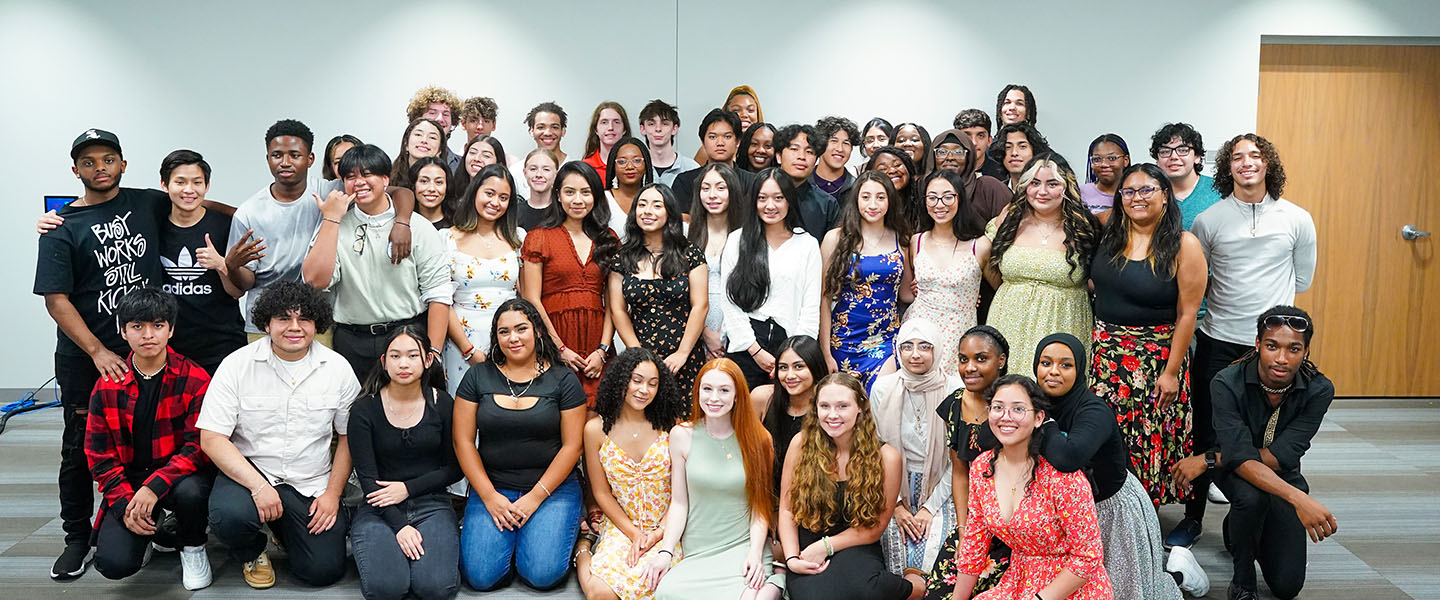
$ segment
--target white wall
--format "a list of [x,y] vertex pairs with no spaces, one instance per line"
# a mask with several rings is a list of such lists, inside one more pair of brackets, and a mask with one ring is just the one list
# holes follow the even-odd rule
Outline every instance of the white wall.
[[128,186],[154,186],[159,158],[174,148],[189,147],[204,153],[216,168],[211,198],[238,203],[270,180],[263,158],[263,131],[278,118],[299,117],[314,129],[318,143],[345,131],[394,151],[404,126],[404,105],[416,87],[439,82],[463,96],[490,95],[501,105],[498,135],[515,153],[529,147],[520,119],[536,102],[555,99],[572,114],[565,149],[579,154],[592,107],[602,99],[620,100],[635,118],[644,102],[656,97],[674,100],[682,109],[681,151],[694,152],[697,121],[737,83],[756,87],[768,121],[784,124],[840,113],[861,123],[872,116],[918,121],[937,133],[964,107],[992,110],[997,89],[1011,81],[1029,84],[1037,97],[1040,129],[1075,162],[1095,135],[1112,130],[1143,148],[1152,130],[1165,121],[1185,120],[1199,127],[1211,145],[1254,126],[1261,35],[1440,37],[1440,7],[1427,0],[1290,0],[1159,3],[1123,0],[1101,5],[1064,0],[891,2],[621,0],[617,2],[566,0],[527,3],[424,0],[402,4],[367,0],[332,4],[263,1],[230,3],[3,0],[0,4],[0,163],[11,191],[0,225],[0,277],[9,343],[0,348],[0,387],[36,386],[51,372],[54,329],[39,298],[30,294],[36,248],[33,223],[44,194],[79,194],[67,157],[70,140],[88,126],[117,132],[129,158]]

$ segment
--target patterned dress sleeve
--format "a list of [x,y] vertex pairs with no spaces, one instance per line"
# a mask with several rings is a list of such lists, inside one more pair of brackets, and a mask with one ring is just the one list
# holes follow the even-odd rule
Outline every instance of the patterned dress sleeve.
[[968,510],[959,552],[956,557],[956,568],[958,573],[978,577],[985,569],[991,536],[984,524],[985,514],[983,498],[993,498],[993,494],[988,496],[981,493],[982,486],[993,485],[992,480],[984,476],[985,469],[988,468],[990,451],[981,455],[970,464]]
[[693,244],[687,244],[684,253],[684,257],[686,264],[687,272],[692,271],[696,268],[707,264],[706,258],[703,252]]
[[545,253],[549,236],[545,230],[536,230],[530,232],[525,238],[522,244],[520,252],[522,260],[529,262],[539,263],[543,263],[547,262],[547,257]]
[[1061,473],[1046,464],[1050,491],[1055,506],[1057,522],[1063,531],[1067,553],[1062,562],[1064,567],[1077,576],[1088,581],[1104,570],[1102,543],[1096,510],[1089,484],[1082,472]]

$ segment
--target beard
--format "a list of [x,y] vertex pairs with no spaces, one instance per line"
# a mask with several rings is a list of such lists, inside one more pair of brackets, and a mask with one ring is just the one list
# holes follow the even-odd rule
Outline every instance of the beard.
[[90,178],[81,177],[82,185],[89,191],[99,193],[106,193],[111,191],[120,185],[121,176],[118,174],[113,176],[108,184],[97,184]]

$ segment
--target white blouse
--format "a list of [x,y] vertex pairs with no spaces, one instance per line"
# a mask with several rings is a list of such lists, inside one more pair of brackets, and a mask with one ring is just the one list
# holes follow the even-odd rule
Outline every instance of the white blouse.
[[[731,352],[745,352],[756,339],[749,319],[761,320],[772,319],[790,336],[803,335],[818,337],[823,267],[818,241],[798,228],[791,237],[777,248],[767,248],[770,285],[767,297],[757,309],[747,313],[734,304],[727,293],[723,295],[723,307],[725,332],[729,339],[727,350]],[[736,267],[742,230],[735,230],[728,235],[722,256],[721,275],[722,289],[733,275]]]

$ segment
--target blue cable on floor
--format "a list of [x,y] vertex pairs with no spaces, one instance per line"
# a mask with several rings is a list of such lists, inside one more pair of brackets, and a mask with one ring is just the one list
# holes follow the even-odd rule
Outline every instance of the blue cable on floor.
[[[0,433],[4,432],[6,424],[11,417],[28,412],[32,412],[61,405],[59,401],[37,402],[35,398],[36,393],[55,380],[53,376],[38,387],[25,394],[21,399],[0,407]],[[58,382],[54,389],[55,397],[59,398]]]

